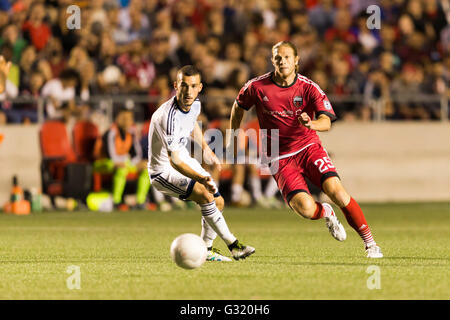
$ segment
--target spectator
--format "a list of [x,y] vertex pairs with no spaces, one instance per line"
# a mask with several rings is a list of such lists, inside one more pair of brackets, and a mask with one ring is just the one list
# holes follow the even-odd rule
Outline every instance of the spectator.
[[104,134],[100,143],[96,146],[98,157],[94,164],[94,171],[101,173],[113,173],[113,200],[115,208],[124,211],[129,209],[123,201],[123,194],[125,189],[128,173],[137,173],[138,177],[136,197],[137,197],[137,207],[140,209],[145,209],[145,203],[150,186],[150,182],[147,170],[147,161],[143,160],[142,150],[134,123],[133,115],[133,111],[124,108],[119,111],[113,124]]
[[169,35],[166,31],[159,29],[153,31],[151,42],[149,47],[149,51],[150,59],[153,63],[156,71],[156,75],[161,75],[163,74],[170,75],[171,80],[175,80],[176,66],[170,55]]
[[131,43],[129,52],[125,53],[118,57],[117,62],[118,66],[120,66],[126,76],[127,82],[127,88],[129,92],[147,92],[154,79],[156,74],[156,69],[154,64],[146,58],[144,54],[142,42],[138,40],[136,40]]
[[142,1],[138,0],[131,0],[129,6],[126,8],[121,9],[118,16],[118,20],[120,21],[120,27],[122,31],[126,34],[126,43],[136,40],[141,40],[148,39],[151,34],[150,23],[147,16],[142,12],[143,8]]
[[15,123],[36,123],[38,119],[38,105],[37,100],[41,94],[41,90],[44,84],[45,80],[44,76],[39,71],[35,70],[30,76],[30,86],[20,92],[21,97],[25,98],[29,98],[35,102],[21,103],[14,103],[11,108],[7,113],[8,118],[10,122]]
[[43,3],[39,2],[34,2],[31,6],[29,19],[23,24],[22,30],[26,36],[25,38],[30,40],[30,41],[38,52],[44,49],[51,36],[51,29],[44,20],[45,16],[45,8]]
[[22,52],[27,46],[27,41],[20,36],[19,32],[19,28],[14,24],[10,24],[5,27],[2,36],[0,39],[0,47],[4,44],[8,44],[12,46],[13,53],[11,61],[16,64],[19,64]]
[[79,84],[79,75],[77,71],[73,69],[66,69],[60,73],[60,77],[51,80],[46,83],[42,89],[42,96],[48,99],[45,106],[46,116],[51,119],[63,119],[68,120],[71,115],[76,114],[76,105],[75,101],[76,93],[76,88]]

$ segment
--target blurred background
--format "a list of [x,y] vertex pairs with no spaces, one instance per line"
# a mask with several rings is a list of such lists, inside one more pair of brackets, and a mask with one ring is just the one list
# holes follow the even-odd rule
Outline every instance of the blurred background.
[[[232,104],[240,88],[251,78],[271,71],[271,46],[278,41],[290,40],[298,47],[300,58],[300,73],[314,80],[327,94],[339,119],[330,133],[321,136],[349,190],[362,201],[411,201],[450,200],[450,174],[447,168],[450,161],[448,96],[450,75],[450,2],[445,0],[245,0],[112,0],[78,1],[0,0],[0,55],[13,62],[5,93],[0,96],[0,205],[10,198],[11,178],[15,175],[22,186],[44,194],[83,199],[89,193],[108,189],[107,179],[83,165],[76,169],[76,164],[92,164],[99,157],[95,153],[95,144],[117,119],[120,109],[132,110],[136,137],[141,141],[143,161],[146,157],[148,124],[156,108],[174,94],[173,83],[177,68],[192,63],[201,71],[204,89],[201,95],[203,128],[226,128]],[[278,197],[270,179],[259,174],[257,168],[226,169],[217,179],[229,180],[230,200],[237,205],[248,205],[264,198]],[[380,29],[368,29],[366,8],[376,4],[380,9]],[[66,9],[73,4],[80,8],[81,29],[68,29],[67,21],[72,16]],[[238,185],[251,196],[249,200],[233,199],[233,185]],[[150,191],[148,203],[167,201]],[[249,113],[244,126],[254,127],[256,115]],[[71,176],[81,178],[75,185],[86,184],[79,190],[70,190],[75,181]]]

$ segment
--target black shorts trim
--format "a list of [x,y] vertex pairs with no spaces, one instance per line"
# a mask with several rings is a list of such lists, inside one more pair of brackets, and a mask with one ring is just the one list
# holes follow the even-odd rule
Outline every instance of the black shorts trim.
[[310,194],[308,190],[304,189],[298,189],[294,190],[288,193],[286,197],[286,202],[289,206],[289,203],[293,196],[301,192],[306,192],[304,193]]
[[330,178],[331,177],[336,177],[340,179],[340,178],[337,172],[336,172],[330,171],[332,172],[328,172],[322,175],[321,180],[321,187],[322,185],[326,179]]
[[191,193],[192,195],[193,188],[196,182],[195,180],[191,179],[191,180],[188,186],[186,193],[184,195],[180,195],[178,199],[185,200],[190,197]]
[[213,196],[216,198],[218,197],[222,197],[221,196],[220,192],[216,192]]

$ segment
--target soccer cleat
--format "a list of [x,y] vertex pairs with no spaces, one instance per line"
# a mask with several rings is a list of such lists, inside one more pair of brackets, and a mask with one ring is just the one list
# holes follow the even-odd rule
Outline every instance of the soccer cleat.
[[211,250],[208,250],[206,261],[212,261],[223,262],[227,262],[232,261],[231,259],[221,254],[219,250],[216,248],[211,248]]
[[332,207],[327,203],[321,203],[325,210],[326,210],[331,213],[329,217],[325,217],[326,223],[327,228],[328,227],[329,231],[334,238],[339,241],[344,241],[346,238],[346,232],[344,228],[338,219]]
[[369,246],[371,247],[366,248],[367,258],[382,258],[383,256],[382,252],[380,247],[376,245]]
[[232,255],[235,260],[244,259],[249,256],[253,254],[255,252],[255,248],[254,248],[250,246],[246,246],[241,243],[237,240],[227,247],[229,248],[229,249],[232,254]]

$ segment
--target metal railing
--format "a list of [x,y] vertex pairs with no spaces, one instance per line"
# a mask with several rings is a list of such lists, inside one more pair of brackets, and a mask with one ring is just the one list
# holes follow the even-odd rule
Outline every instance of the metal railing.
[[[135,94],[136,95],[95,95],[90,97],[87,101],[82,101],[79,97],[75,98],[77,103],[88,103],[96,110],[104,113],[108,120],[112,123],[113,119],[114,105],[127,105],[125,104],[143,105],[152,103],[156,104],[161,101],[161,97]],[[338,105],[349,103],[361,106],[367,106],[373,110],[373,121],[377,122],[386,120],[385,107],[388,101],[384,98],[368,98],[363,95],[339,96],[328,95],[329,99],[334,106],[335,112]],[[448,96],[444,95],[436,95],[425,94],[416,96],[398,95],[393,95],[389,97],[389,102],[394,103],[410,103],[439,104],[440,108],[440,120],[444,122],[449,121],[449,115]],[[47,98],[41,97],[18,97],[13,99],[7,99],[1,102],[8,103],[11,108],[15,104],[32,104],[36,106],[38,123],[42,123],[45,119],[45,112],[44,111]],[[230,107],[235,99],[227,97],[207,96],[200,96],[199,99],[204,103],[213,103],[218,100],[225,101]]]

